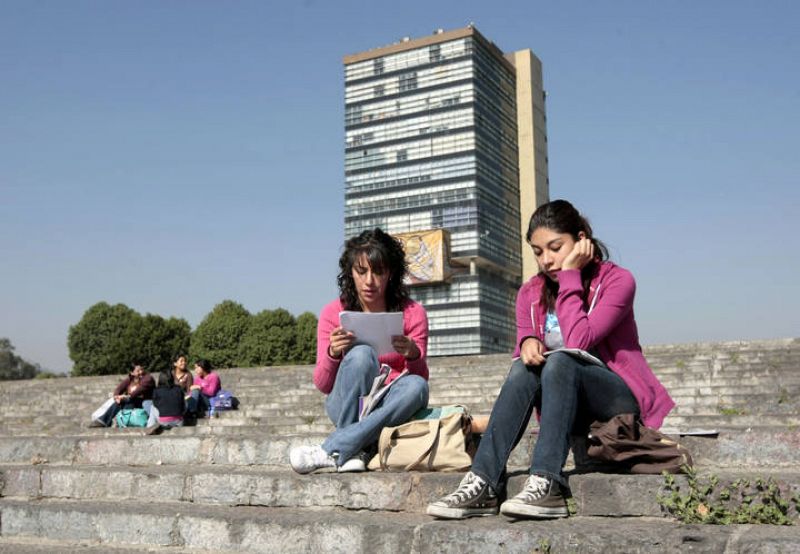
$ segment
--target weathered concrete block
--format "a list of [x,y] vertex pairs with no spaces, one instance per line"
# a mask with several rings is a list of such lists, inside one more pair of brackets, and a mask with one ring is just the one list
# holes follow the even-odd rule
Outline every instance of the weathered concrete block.
[[663,478],[658,475],[619,475],[607,474],[602,476],[593,475],[577,475],[570,477],[569,481],[573,496],[576,501],[578,513],[584,516],[603,516],[610,517],[633,516],[648,516],[659,517],[663,515],[656,497],[663,484]]
[[[94,522],[97,540],[107,544],[116,544],[120,543],[150,545],[161,545],[168,546],[174,544],[174,539],[172,535],[173,519],[160,515],[152,515],[145,513],[106,513],[95,514]],[[146,510],[147,504],[141,502],[140,507]]]
[[319,523],[314,524],[300,523],[294,525],[286,522],[279,524],[264,524],[248,523],[244,525],[240,547],[247,551],[268,554],[276,552],[296,553],[315,552],[325,552],[347,554],[358,552],[378,552],[370,545],[365,543],[362,530],[359,526],[347,523],[338,523],[320,512]]
[[157,473],[125,470],[115,471],[108,471],[101,468],[45,468],[42,473],[42,495],[46,497],[59,498],[94,499],[107,499],[130,500],[136,502],[155,500],[162,502],[184,500],[185,476],[178,473]]
[[181,543],[186,546],[207,549],[228,549],[238,547],[241,538],[231,536],[230,529],[231,524],[225,520],[206,517],[186,516],[179,513],[176,527]]
[[181,437],[164,437],[168,440],[159,440],[161,437],[123,437],[88,439],[78,440],[76,459],[78,463],[93,465],[125,465],[182,464],[203,463],[199,456],[201,441],[201,437],[183,436]]
[[0,469],[0,496],[16,496],[36,498],[40,495],[40,467],[24,467],[22,468],[6,468]]
[[75,446],[76,442],[74,438],[42,437],[0,437],[0,459],[3,463],[24,464],[34,461],[47,461],[51,463],[71,463],[75,457]]

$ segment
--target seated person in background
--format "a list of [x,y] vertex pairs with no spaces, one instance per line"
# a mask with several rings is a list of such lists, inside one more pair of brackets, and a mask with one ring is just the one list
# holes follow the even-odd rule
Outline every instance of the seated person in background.
[[141,363],[135,362],[129,375],[119,383],[113,394],[113,400],[104,412],[93,419],[92,426],[99,427],[110,427],[116,415],[123,409],[143,408],[149,411],[154,387],[153,377],[145,371]]
[[192,373],[187,368],[187,360],[185,356],[182,355],[177,357],[173,365],[173,369],[174,383],[180,387],[184,392],[184,396],[188,399],[191,393],[191,387],[193,383]]
[[184,395],[182,388],[176,384],[172,371],[164,370],[159,374],[158,384],[153,393],[152,405],[148,421],[146,434],[150,435],[159,433],[164,428],[183,426],[183,417],[186,407]]
[[187,404],[187,412],[195,417],[208,411],[210,405],[209,400],[218,393],[221,388],[220,378],[216,372],[212,372],[212,365],[206,360],[201,359],[197,361],[194,368],[195,372],[193,383],[190,388],[190,397]]
[[[318,324],[316,365],[313,376],[315,386],[327,396],[325,404],[327,413],[336,428],[321,445],[294,447],[290,453],[290,464],[295,471],[304,474],[323,468],[335,468],[340,472],[365,471],[364,452],[377,442],[383,427],[400,425],[409,420],[415,412],[427,406],[429,372],[426,360],[428,322],[425,309],[410,298],[403,280],[408,268],[401,243],[377,227],[347,241],[339,263],[340,272],[338,276],[339,298],[322,308]],[[371,346],[357,343],[358,337],[342,328],[339,321],[339,313],[344,310],[367,312],[403,312],[403,334],[392,338],[393,352],[379,356]],[[392,367],[386,383],[394,381],[406,369],[408,373],[393,384],[374,410],[359,422],[359,397],[369,393],[373,381],[379,373],[381,362]]]

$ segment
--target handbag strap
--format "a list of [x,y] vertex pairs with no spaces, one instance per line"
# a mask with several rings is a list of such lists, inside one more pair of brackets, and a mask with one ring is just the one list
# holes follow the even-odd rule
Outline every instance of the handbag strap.
[[[405,471],[408,471],[421,462],[432,450],[438,438],[439,432],[439,420],[428,420],[429,428],[427,432],[423,432],[413,435],[405,435],[408,437],[418,436],[417,437],[427,436],[431,437],[430,443],[416,460],[406,466]],[[397,436],[400,428],[396,427],[391,429],[388,433],[389,429],[385,429],[381,434],[379,441],[380,466],[382,471],[388,471],[388,465],[387,460],[389,453],[391,441]]]
[[[429,446],[425,450],[414,462],[406,466],[405,471],[409,471],[421,462],[427,457],[429,457],[438,442],[440,427],[440,420],[429,420],[429,429],[427,436],[431,437],[431,441]],[[428,468],[429,472],[432,462],[429,458]]]

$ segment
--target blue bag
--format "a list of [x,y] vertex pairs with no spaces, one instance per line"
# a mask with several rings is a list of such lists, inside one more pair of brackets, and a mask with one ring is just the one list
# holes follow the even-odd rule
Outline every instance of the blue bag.
[[221,390],[214,396],[209,399],[209,406],[216,411],[225,410],[230,410],[234,408],[234,398],[232,392],[225,390]]
[[117,413],[116,418],[117,427],[121,428],[132,427],[146,427],[149,416],[145,410],[141,408],[126,408]]

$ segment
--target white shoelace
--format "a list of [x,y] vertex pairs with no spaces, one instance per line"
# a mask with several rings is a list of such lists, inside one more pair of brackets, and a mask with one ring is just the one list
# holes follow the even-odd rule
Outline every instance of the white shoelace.
[[469,498],[476,496],[486,484],[480,477],[470,472],[464,478],[461,482],[457,490],[447,496],[444,500],[449,503],[452,502],[460,503]]
[[550,483],[548,479],[535,475],[531,475],[528,479],[524,489],[516,496],[525,502],[528,503],[541,498],[547,494],[549,489]]

